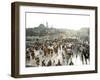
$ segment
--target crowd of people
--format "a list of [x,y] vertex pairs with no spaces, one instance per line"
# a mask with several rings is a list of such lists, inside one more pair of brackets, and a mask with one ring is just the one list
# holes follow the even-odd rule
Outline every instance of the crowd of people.
[[89,44],[88,42],[84,41],[80,42],[79,40],[75,39],[60,39],[50,40],[46,40],[43,42],[39,42],[38,38],[30,47],[26,47],[26,66],[29,67],[45,66],[56,66],[71,65],[75,65],[75,61],[76,63],[77,61],[78,60],[74,61],[73,57],[74,58],[78,59],[77,58],[78,56],[80,59],[81,64],[89,64],[90,59]]

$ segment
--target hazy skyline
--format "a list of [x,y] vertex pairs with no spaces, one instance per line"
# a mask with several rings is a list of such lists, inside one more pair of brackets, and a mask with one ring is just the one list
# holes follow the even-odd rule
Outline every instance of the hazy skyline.
[[90,22],[90,16],[82,15],[71,15],[67,14],[69,15],[65,14],[67,15],[59,14],[49,14],[35,13],[27,13],[26,16],[26,28],[32,28],[40,26],[38,25],[40,24],[44,24],[45,26],[48,21],[48,27],[58,28],[61,29],[61,28],[64,29],[68,29],[79,30],[81,28],[86,27],[90,27],[89,22],[90,24],[89,20]]

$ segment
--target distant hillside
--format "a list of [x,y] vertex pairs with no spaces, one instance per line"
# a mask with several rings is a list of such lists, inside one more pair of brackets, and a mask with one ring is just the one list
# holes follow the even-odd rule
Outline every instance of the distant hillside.
[[47,39],[48,38],[49,39],[58,38],[62,39],[61,38],[76,37],[83,40],[89,40],[89,28],[85,28],[85,27],[80,29],[80,30],[75,31],[77,30],[63,29],[59,29],[46,27],[44,24],[40,24],[39,26],[32,28],[26,28],[26,35],[27,39],[29,37],[33,38],[31,39],[37,38],[37,37],[42,39],[43,38]]

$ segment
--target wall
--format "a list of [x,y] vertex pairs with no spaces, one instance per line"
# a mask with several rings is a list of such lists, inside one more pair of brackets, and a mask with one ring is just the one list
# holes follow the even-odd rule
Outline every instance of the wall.
[[[16,1],[27,1],[29,0],[1,0],[0,5],[0,55],[1,53],[0,58],[0,80],[17,80],[11,77],[10,76],[11,60],[10,61],[11,57],[11,2]],[[64,80],[81,80],[79,79],[84,80],[100,80],[100,67],[99,69],[100,65],[100,53],[99,55],[100,49],[98,52],[98,68],[99,70],[97,74],[86,74],[74,75],[60,76],[42,77],[32,78],[28,78],[24,79],[26,78],[18,79],[19,80],[37,80],[35,79],[40,80],[52,80],[54,79],[59,80],[63,79]],[[34,2],[49,3],[64,4],[82,5],[94,6],[98,6],[99,10],[100,8],[100,1],[98,0],[30,0],[28,1],[30,2]],[[100,10],[99,12],[98,19],[100,19]],[[99,26],[100,24],[98,24],[98,32],[100,27]],[[98,37],[98,41],[100,41],[100,37]],[[98,46],[99,48],[100,46],[100,45]],[[99,23],[99,20],[98,21]],[[98,33],[99,35],[99,32]]]

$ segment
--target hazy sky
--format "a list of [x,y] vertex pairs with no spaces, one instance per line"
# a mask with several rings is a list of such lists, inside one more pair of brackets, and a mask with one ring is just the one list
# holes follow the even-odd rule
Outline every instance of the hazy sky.
[[89,23],[90,19],[89,20],[90,16],[88,15],[71,15],[65,14],[67,15],[59,14],[50,14],[36,13],[26,13],[26,28],[31,28],[39,26],[40,23],[41,25],[41,23],[45,25],[46,25],[46,22],[48,22],[48,26],[50,27],[59,28],[63,28],[64,30],[64,28],[68,29],[72,29],[77,30],[83,27],[91,27],[89,26],[90,22]]

